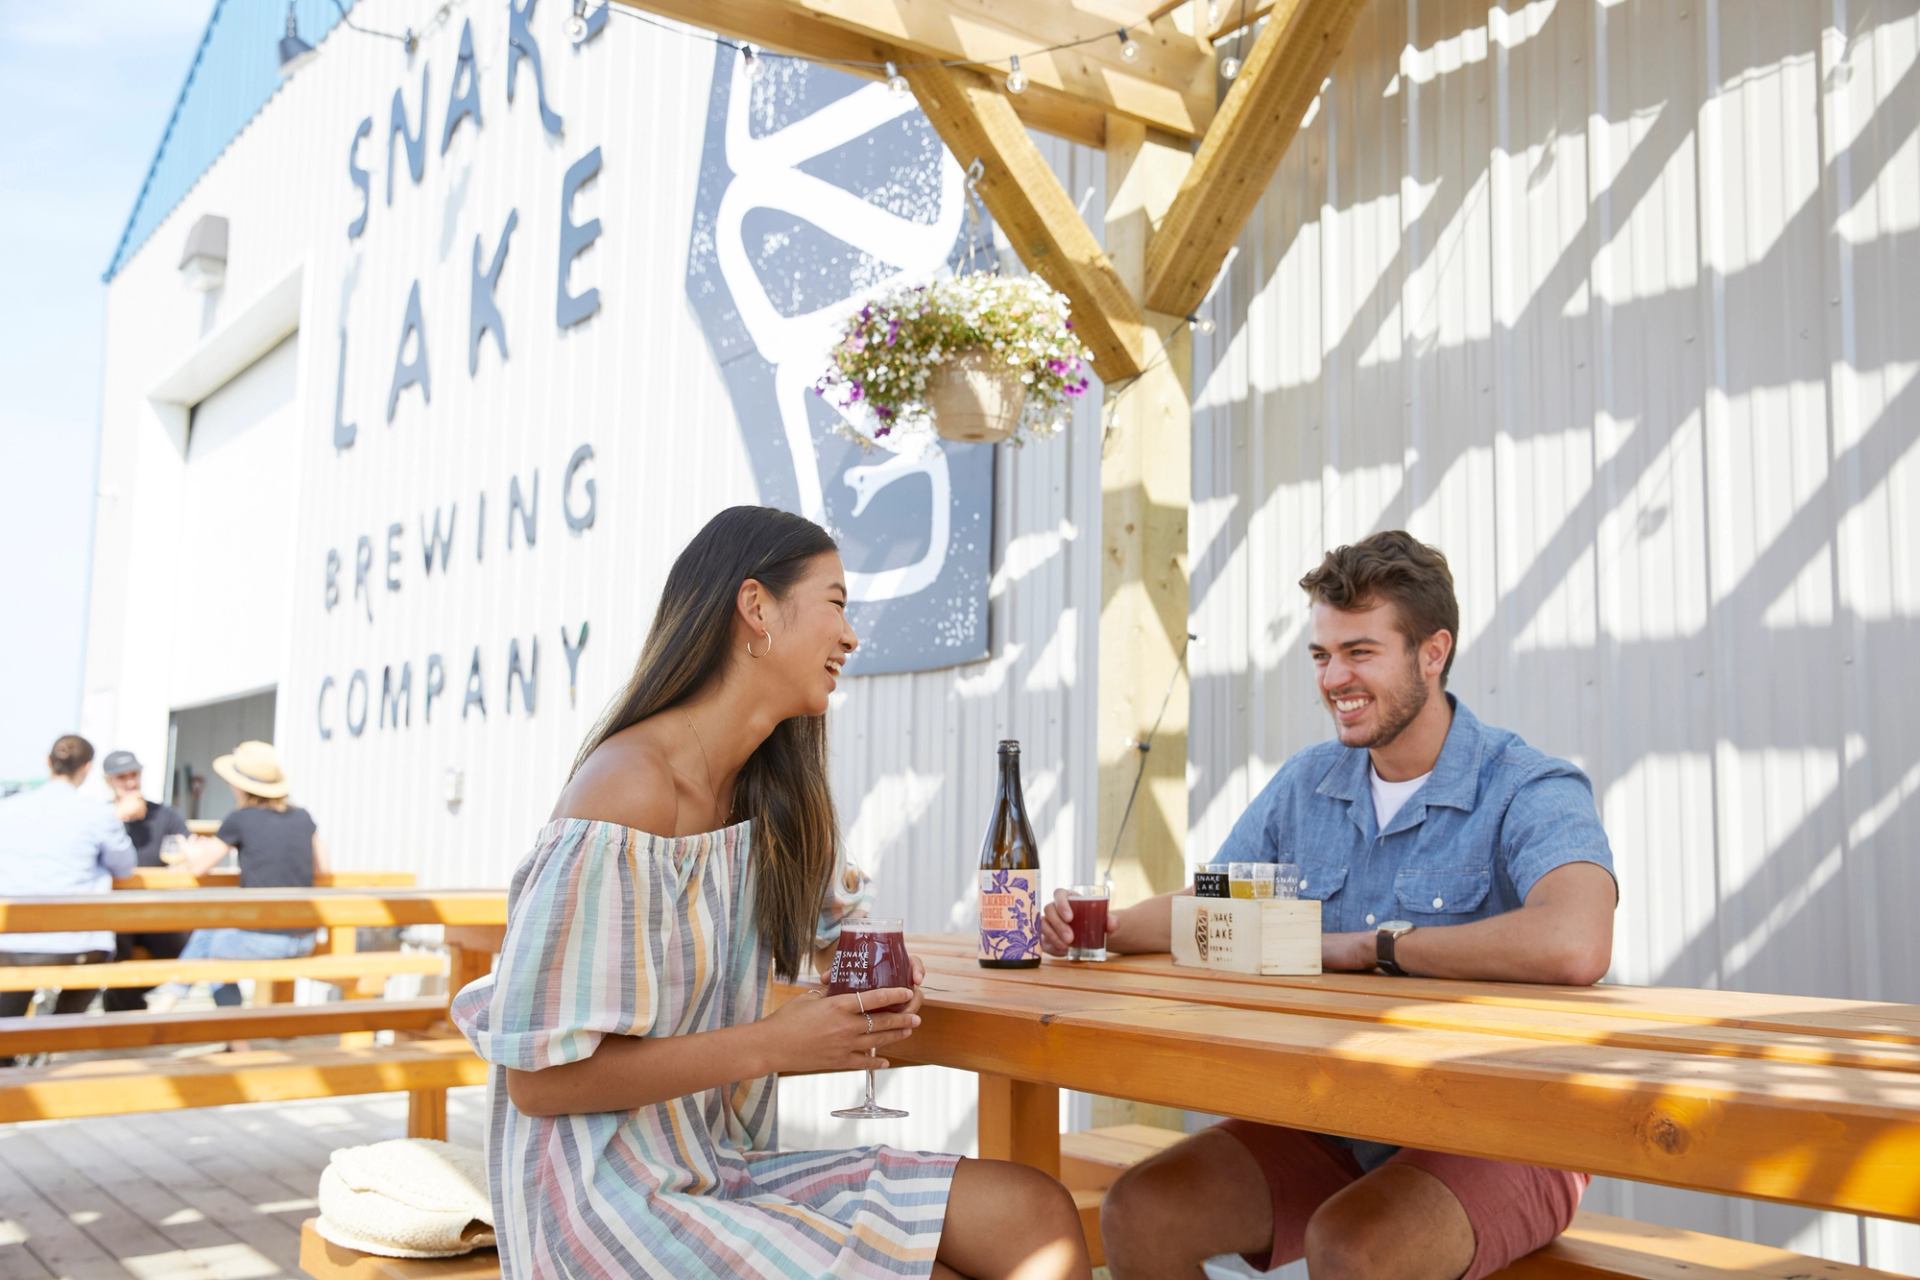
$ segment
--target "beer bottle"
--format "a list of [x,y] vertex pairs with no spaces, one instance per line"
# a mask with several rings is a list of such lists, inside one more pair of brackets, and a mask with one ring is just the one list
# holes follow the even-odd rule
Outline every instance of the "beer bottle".
[[980,928],[979,965],[988,968],[1032,968],[1040,966],[1040,895],[1038,847],[1025,810],[1020,774],[1020,746],[1017,740],[1003,740],[998,745],[999,781],[980,856]]

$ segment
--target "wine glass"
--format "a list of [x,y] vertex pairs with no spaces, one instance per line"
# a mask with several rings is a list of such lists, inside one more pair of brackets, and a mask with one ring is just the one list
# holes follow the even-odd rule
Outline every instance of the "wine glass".
[[[827,982],[827,992],[830,996],[912,985],[912,968],[904,943],[903,920],[859,919],[843,924]],[[835,1117],[859,1119],[901,1118],[909,1115],[906,1111],[882,1107],[875,1102],[875,1070],[868,1068],[865,1104],[831,1112]],[[900,1011],[905,1005],[893,1005],[882,1008],[867,1008],[869,1015]]]

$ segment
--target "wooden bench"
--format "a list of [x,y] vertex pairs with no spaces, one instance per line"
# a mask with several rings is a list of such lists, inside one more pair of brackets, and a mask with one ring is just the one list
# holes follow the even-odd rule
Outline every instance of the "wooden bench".
[[[1568,1232],[1551,1245],[1494,1274],[1494,1280],[1731,1280],[1735,1277],[1760,1277],[1766,1280],[1900,1280],[1892,1272],[1812,1258],[1776,1248],[1672,1228],[1654,1226],[1594,1213],[1580,1212]],[[1104,1261],[1099,1232],[1099,1199],[1124,1170],[1177,1142],[1186,1135],[1155,1126],[1123,1125],[1060,1135],[1062,1179],[1073,1189],[1095,1265]]]
[[487,1068],[463,1038],[410,1040],[390,1046],[302,1050],[250,1050],[179,1059],[131,1058],[72,1062],[0,1072],[0,1124],[48,1118],[73,1118],[385,1092],[409,1093],[409,1136],[445,1138],[447,1089],[485,1083]]
[[444,1026],[447,1002],[439,996],[405,1000],[358,1001],[299,1006],[274,1005],[189,1012],[49,1015],[0,1018],[0,1053],[8,1056],[137,1048],[250,1039],[283,1039],[327,1035],[353,1035],[376,1031],[427,1032]]
[[[1560,1240],[1496,1274],[1494,1280],[1872,1280],[1901,1280],[1891,1272],[1812,1258],[1772,1247],[1582,1212]],[[1175,1143],[1186,1135],[1155,1126],[1126,1125],[1061,1134],[1061,1169],[1069,1187],[1074,1190],[1094,1266],[1104,1265],[1097,1214],[1104,1190],[1126,1169]],[[325,1241],[309,1219],[302,1227],[300,1267],[315,1280],[496,1280],[500,1274],[497,1252],[489,1249],[454,1259],[402,1260],[369,1255]]]
[[444,972],[448,963],[442,955],[425,952],[350,952],[271,960],[208,959],[188,960],[143,959],[87,965],[30,966],[0,965],[0,992],[34,991],[45,988],[61,989],[140,988],[176,981],[186,983],[224,983],[250,979],[263,982],[288,981],[302,977],[350,988],[362,987],[371,980],[401,974],[435,975]]

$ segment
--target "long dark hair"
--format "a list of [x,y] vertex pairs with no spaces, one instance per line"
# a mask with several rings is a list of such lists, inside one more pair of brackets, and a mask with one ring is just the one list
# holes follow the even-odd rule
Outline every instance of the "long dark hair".
[[[684,548],[669,572],[653,622],[632,675],[585,740],[575,760],[574,773],[608,737],[686,701],[720,677],[731,654],[736,597],[743,582],[755,579],[778,600],[787,595],[813,557],[838,549],[824,529],[803,517],[769,507],[735,506],[716,514]],[[740,769],[728,821],[751,820],[756,884],[756,925],[781,977],[792,980],[810,947],[820,906],[838,860],[838,826],[827,778],[827,742],[824,716],[796,716],[783,720]]]

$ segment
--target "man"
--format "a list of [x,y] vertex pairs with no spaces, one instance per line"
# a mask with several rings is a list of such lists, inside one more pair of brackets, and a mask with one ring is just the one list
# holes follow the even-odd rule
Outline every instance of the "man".
[[[101,768],[114,795],[114,811],[123,824],[135,851],[139,867],[164,866],[160,854],[162,843],[169,836],[187,837],[188,829],[184,817],[175,807],[145,799],[142,790],[143,766],[132,751],[118,750],[107,753]],[[185,933],[123,933],[116,936],[115,960],[135,959],[136,947],[152,959],[178,959],[189,935]],[[108,988],[103,995],[103,1006],[109,1013],[143,1010],[150,988]]]
[[[9,896],[61,896],[110,892],[112,879],[132,872],[136,855],[125,829],[111,808],[79,792],[95,756],[90,742],[77,735],[64,735],[55,742],[48,760],[51,779],[38,789],[0,800],[0,880]],[[0,934],[0,965],[68,965],[104,962],[112,958],[115,935],[106,931]],[[61,991],[56,1002],[57,1013],[82,1013],[92,1001],[94,989]],[[0,1017],[18,1016],[27,1010],[30,992],[0,992]]]
[[[1589,782],[1578,769],[1480,721],[1445,689],[1458,631],[1458,608],[1444,555],[1396,530],[1333,551],[1300,582],[1311,602],[1311,655],[1337,740],[1316,744],[1288,760],[1232,829],[1218,860],[1298,863],[1301,895],[1322,902],[1324,968],[1437,977],[1589,985],[1609,968],[1617,890]],[[1237,1252],[1262,1270],[1304,1257],[1315,1280],[1374,1276],[1394,1280],[1475,1280],[1548,1243],[1569,1224],[1588,1180],[1584,1175],[1329,1137],[1295,1129],[1230,1121],[1192,1136],[1131,1170],[1111,1187],[1101,1212],[1105,1250],[1115,1280],[1201,1275],[1206,1257]],[[1170,894],[1113,914],[1108,948],[1138,952],[1170,949]],[[1056,955],[1065,951],[1072,911],[1058,894],[1045,911],[1042,942]]]

